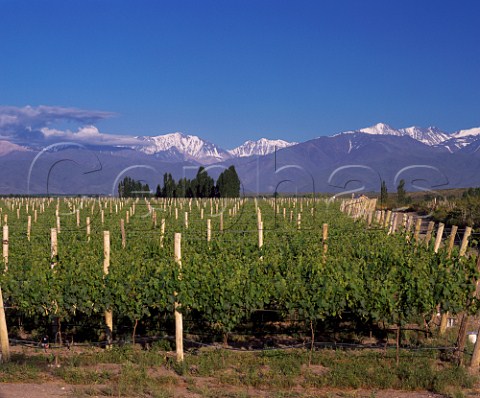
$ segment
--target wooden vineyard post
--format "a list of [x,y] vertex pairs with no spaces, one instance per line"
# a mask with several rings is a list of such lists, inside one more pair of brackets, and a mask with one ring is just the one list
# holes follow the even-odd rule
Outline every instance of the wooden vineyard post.
[[161,220],[161,227],[160,242],[160,246],[162,249],[164,245],[165,227],[165,220],[163,217]]
[[434,247],[434,252],[437,253],[440,247],[441,242],[443,234],[444,229],[444,225],[443,223],[439,223],[439,225],[437,231]]
[[224,226],[223,211],[221,214],[220,212],[220,216],[219,231],[222,232],[223,232]]
[[[104,258],[103,269],[104,275],[108,275],[109,271],[110,259],[110,231],[104,231]],[[113,322],[113,315],[112,310],[105,310],[106,337],[107,343],[106,348],[111,350],[112,344]]]
[[459,253],[460,256],[464,256],[466,253],[466,252],[468,245],[468,240],[471,234],[472,230],[472,228],[470,227],[466,227],[462,240]]
[[413,226],[414,221],[414,217],[412,214],[411,216],[407,216],[406,228],[406,232],[409,236],[411,230]]
[[211,240],[211,219],[207,219],[207,242],[210,242]]
[[77,209],[76,212],[76,217],[77,227],[81,226],[80,225],[80,210]]
[[434,226],[434,222],[432,221],[430,221],[428,225],[427,232],[425,238],[425,245],[428,247],[430,240],[431,240]]
[[[477,331],[477,339],[475,343],[474,347],[470,364],[470,366],[474,368],[478,368],[480,365],[480,339],[478,338],[480,335],[480,326]],[[477,280],[476,287],[475,297],[479,300],[480,292],[480,280]],[[477,271],[479,271],[480,273],[480,255],[477,259]]]
[[323,252],[323,256],[324,264],[326,261],[326,257],[328,249],[328,245],[327,241],[328,237],[328,224],[326,223],[324,223],[322,227],[322,234]]
[[[467,336],[467,326],[469,318],[468,314],[463,312],[458,333],[456,348],[455,354],[459,365],[463,365],[463,353],[465,348]],[[468,240],[471,234],[472,228],[470,227],[466,227],[462,240],[459,255],[464,256],[466,252],[468,245]]]
[[392,212],[389,210],[387,210],[385,214],[385,217],[383,227],[385,228],[389,226],[390,218],[391,220]]
[[[264,236],[263,221],[258,221],[258,245],[260,250],[262,249],[264,242]],[[260,256],[260,261],[263,261],[263,256]]]
[[[455,224],[451,230],[447,245],[447,255],[450,259],[453,248],[456,235],[458,228]],[[448,312],[446,312],[441,314],[441,318],[439,332],[440,335],[444,335],[446,331],[447,327],[448,316]]]
[[185,229],[188,229],[189,224],[188,223],[188,212],[185,212],[184,215],[184,221]]
[[415,243],[418,243],[419,239],[420,232],[422,221],[422,219],[418,218],[416,221],[414,235],[414,239]]
[[400,213],[396,212],[394,215],[394,218],[392,224],[392,233],[395,235],[400,226],[402,221],[402,216]]
[[52,228],[51,231],[51,268],[53,269],[57,263],[58,255],[58,247],[57,232],[56,228]]
[[263,221],[258,221],[258,247],[261,249],[263,246]]
[[458,228],[455,224],[453,227],[452,225],[451,233],[449,237],[448,246],[447,251],[448,249],[448,257],[450,258],[453,248],[456,235]]
[[374,214],[373,210],[370,210],[368,213],[367,218],[367,222],[368,226],[371,226],[373,220],[373,216]]
[[4,267],[5,273],[8,269],[8,265],[9,247],[9,230],[8,225],[4,225],[3,228],[3,255]]
[[[183,345],[183,318],[181,313],[176,309],[181,305],[176,300],[174,305],[175,309],[175,326],[176,340],[176,356],[177,362],[183,362],[184,358]],[[175,233],[174,242],[174,257],[177,264],[180,270],[182,266],[181,261],[181,233]],[[174,293],[175,297],[177,294],[175,291]]]
[[126,238],[125,227],[125,223],[124,219],[121,219],[120,222],[121,235],[122,241],[122,248],[125,248],[126,246]]
[[0,285],[0,338],[1,352],[0,363],[4,363],[9,361],[10,357],[9,344],[8,332],[6,320],[4,303],[3,298],[2,290]]
[[90,236],[91,228],[90,221],[90,217],[87,217],[86,220],[86,230],[87,240],[90,241]]
[[388,231],[387,234],[395,234],[397,227],[397,219],[398,213],[394,212],[392,212],[389,223],[387,226],[388,227]]
[[[439,224],[434,245],[434,253],[438,253],[443,235],[444,228],[444,224],[443,223],[439,223]],[[441,334],[444,334],[446,330],[448,314],[443,313],[445,314],[441,314],[440,326],[439,330]]]
[[32,220],[31,216],[29,215],[27,219],[27,238],[29,242],[30,240],[31,232],[31,228]]

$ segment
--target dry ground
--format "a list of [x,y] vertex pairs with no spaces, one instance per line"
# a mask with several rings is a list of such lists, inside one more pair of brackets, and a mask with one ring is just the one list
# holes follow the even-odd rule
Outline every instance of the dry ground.
[[[287,389],[278,389],[273,390],[263,387],[256,387],[240,385],[232,385],[213,377],[207,377],[177,374],[173,369],[163,366],[153,366],[148,369],[148,376],[152,379],[161,381],[161,385],[151,393],[133,393],[125,395],[115,381],[105,378],[97,380],[94,385],[87,385],[79,379],[78,383],[66,381],[60,377],[58,372],[65,369],[61,363],[57,367],[52,363],[45,362],[36,380],[28,376],[24,377],[20,370],[18,382],[14,379],[4,383],[0,383],[0,398],[57,398],[61,397],[76,398],[132,397],[159,398],[167,397],[182,398],[214,398],[218,397],[237,398],[258,397],[265,398],[298,398],[302,397],[313,398],[438,398],[452,397],[480,398],[480,384],[462,395],[445,395],[437,394],[427,391],[413,391],[350,389],[339,389],[307,387],[302,385],[303,375],[307,370],[304,364],[301,369],[301,374],[294,386]],[[107,363],[97,363],[88,365],[83,365],[79,368],[80,372],[89,372],[97,374],[106,374],[113,377],[121,373],[123,364]],[[328,370],[320,365],[312,365],[307,368],[309,372],[320,374]],[[268,366],[260,367],[260,371],[268,377],[269,371]],[[47,355],[38,349],[32,356],[43,357]],[[12,347],[14,352],[21,353],[23,349],[19,347]],[[70,351],[65,357],[77,355]]]
[[[49,398],[72,397],[87,396],[92,398],[97,397],[105,397],[105,395],[96,395],[92,388],[88,388],[50,382],[41,384],[11,383],[2,383],[0,386],[0,398]],[[360,390],[352,391],[337,391],[319,390],[317,391],[305,392],[304,396],[311,397],[321,397],[338,398],[342,397],[369,398],[373,397],[378,398],[442,398],[442,396],[428,392],[402,392],[389,390],[376,392],[377,391],[364,391]],[[230,389],[230,391],[221,391],[215,388],[211,388],[211,393],[218,397],[225,396],[240,396],[244,393],[251,397],[270,397],[269,391],[251,389],[247,390],[235,389]],[[189,391],[186,385],[179,384],[168,392],[174,397],[194,398],[203,396],[197,393]],[[204,386],[198,385],[196,386],[206,392],[208,388],[208,382],[207,381]],[[101,394],[101,387],[97,387]]]

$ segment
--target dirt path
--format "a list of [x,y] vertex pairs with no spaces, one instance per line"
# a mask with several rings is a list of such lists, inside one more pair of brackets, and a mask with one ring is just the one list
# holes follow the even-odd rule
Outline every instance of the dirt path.
[[43,384],[3,383],[0,386],[0,398],[46,398],[50,397],[54,398],[61,397],[72,397],[73,387],[65,384],[47,383]]
[[[81,387],[55,383],[34,384],[18,383],[2,383],[0,386],[0,398],[40,398],[81,397],[83,388]],[[367,398],[373,397],[378,398],[444,398],[444,396],[428,392],[406,392],[390,390],[380,391],[365,391],[359,390],[346,392],[322,390],[317,392],[312,395],[310,394],[304,395],[310,397],[323,397],[336,398],[344,397]],[[191,392],[180,386],[178,386],[171,392],[173,397],[193,398],[203,396]],[[269,397],[268,391],[260,390],[257,391],[250,389],[247,396],[252,397]],[[93,395],[91,389],[85,397],[96,398],[104,395]],[[241,393],[240,388],[236,393]]]
[[[25,351],[23,347],[16,346],[11,349],[21,360],[17,365],[25,364],[26,358],[31,360],[26,372],[21,367],[5,368],[3,380],[9,381],[0,384],[0,398],[103,398],[107,396],[114,396],[120,398],[131,398],[133,393],[136,398],[157,396],[177,398],[220,398],[224,397],[265,398],[292,397],[319,398],[446,398],[446,396],[426,391],[411,391],[352,389],[318,388],[313,384],[305,384],[303,375],[293,379],[289,388],[277,389],[267,383],[271,388],[261,385],[231,383],[220,377],[231,374],[227,372],[219,372],[214,377],[202,376],[195,371],[196,365],[185,374],[178,374],[172,368],[164,366],[148,366],[144,368],[146,375],[134,371],[140,369],[134,367],[121,379],[123,365],[116,363],[105,363],[98,361],[86,362],[77,368],[67,366],[64,370],[77,371],[77,378],[69,378],[63,379],[56,369],[48,365],[43,351],[30,352],[28,357],[19,356]],[[82,355],[87,355],[87,351],[81,353],[68,350],[59,363],[67,363],[67,358]],[[473,389],[464,392],[466,398],[480,397],[480,384]],[[321,365],[312,365],[308,369],[316,374],[324,372],[326,368]],[[258,371],[265,371],[265,367],[259,366]],[[153,383],[146,388],[142,383]],[[88,351],[93,360],[95,354]],[[302,365],[301,375],[306,365]],[[76,381],[80,384],[67,384]],[[69,376],[68,372],[63,376]],[[138,353],[144,352],[139,349]],[[25,382],[29,380],[33,383]]]

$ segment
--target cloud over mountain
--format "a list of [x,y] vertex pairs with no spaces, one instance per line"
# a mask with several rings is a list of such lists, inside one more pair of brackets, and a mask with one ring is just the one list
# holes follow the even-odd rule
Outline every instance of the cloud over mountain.
[[40,130],[46,142],[49,142],[61,140],[69,140],[86,144],[99,145],[127,146],[138,145],[143,142],[136,137],[101,133],[98,128],[92,125],[84,125],[86,126],[79,127],[77,131],[66,130],[62,130],[45,127]]
[[113,112],[85,110],[83,109],[40,105],[36,107],[28,106],[23,107],[5,106],[0,106],[0,137],[15,140],[40,140],[45,137],[42,130],[55,123],[62,122],[74,122],[83,125],[87,125],[115,116]]

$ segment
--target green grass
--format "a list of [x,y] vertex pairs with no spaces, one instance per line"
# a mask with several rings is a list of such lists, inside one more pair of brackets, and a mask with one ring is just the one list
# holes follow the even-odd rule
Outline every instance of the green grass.
[[108,371],[104,371],[88,370],[76,367],[62,367],[57,369],[55,373],[59,377],[69,384],[80,385],[93,385],[102,384],[107,382],[111,379],[111,375]]
[[33,380],[40,380],[40,373],[38,369],[35,365],[25,363],[21,364],[11,362],[6,364],[2,364],[0,368],[0,382],[2,383],[23,382],[27,382]]
[[[343,390],[348,397],[349,391],[360,389],[370,391],[386,389],[411,390],[425,390],[443,394],[452,398],[462,398],[466,396],[462,391],[473,388],[477,380],[466,369],[441,360],[438,354],[403,352],[397,366],[394,351],[372,350],[357,351],[325,350],[316,351],[310,356],[308,351],[299,349],[285,351],[275,350],[256,353],[207,349],[186,355],[184,363],[179,365],[171,355],[157,348],[146,351],[126,347],[103,351],[93,350],[75,354],[60,359],[60,368],[49,366],[51,359],[48,355],[14,355],[11,362],[0,367],[0,382],[40,382],[44,380],[61,380],[67,384],[76,385],[75,395],[81,397],[96,396],[175,397],[175,389],[182,385],[186,390],[204,397],[251,397],[259,390],[268,391],[271,397],[288,397],[307,396],[312,391],[320,391],[315,396],[325,396],[325,389]],[[332,397],[341,396],[336,393]]]

